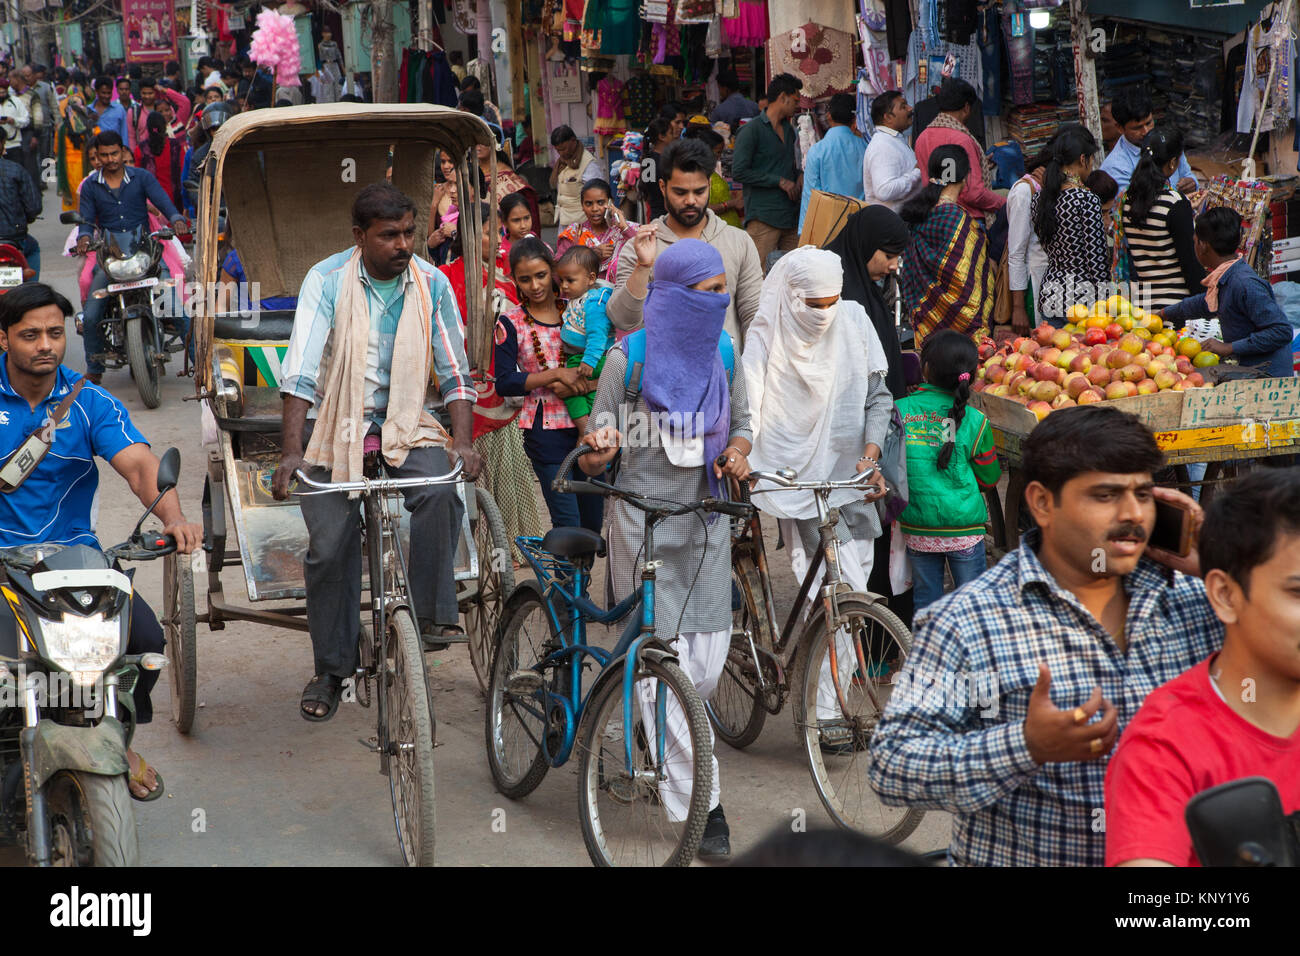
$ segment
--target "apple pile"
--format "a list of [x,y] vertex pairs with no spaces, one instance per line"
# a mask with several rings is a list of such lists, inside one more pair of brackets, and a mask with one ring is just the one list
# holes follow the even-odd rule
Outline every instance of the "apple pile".
[[[1132,307],[1113,321],[1103,300],[1080,320],[1060,330],[1042,323],[1027,337],[1016,338],[999,347],[987,336],[977,343],[981,363],[971,390],[986,392],[1027,406],[1041,420],[1054,409],[1108,400],[1202,387],[1206,384],[1192,359],[1201,353],[1198,342],[1189,337],[1178,339],[1171,330],[1162,330],[1159,318],[1139,313],[1134,317]],[[1128,319],[1129,331],[1118,321],[1121,317]],[[1072,309],[1071,318],[1081,319]]]

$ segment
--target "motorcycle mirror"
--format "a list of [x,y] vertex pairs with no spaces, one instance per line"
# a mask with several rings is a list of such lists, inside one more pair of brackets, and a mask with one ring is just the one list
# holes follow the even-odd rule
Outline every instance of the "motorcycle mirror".
[[165,452],[160,461],[157,474],[157,488],[160,495],[165,493],[175,487],[178,483],[180,463],[180,452],[173,446]]
[[80,225],[83,221],[77,211],[67,211],[60,214],[59,221],[63,224],[69,224]]
[[1185,818],[1195,851],[1204,866],[1295,866],[1298,849],[1286,821],[1277,787],[1264,777],[1248,777],[1213,787],[1195,795],[1186,805]]

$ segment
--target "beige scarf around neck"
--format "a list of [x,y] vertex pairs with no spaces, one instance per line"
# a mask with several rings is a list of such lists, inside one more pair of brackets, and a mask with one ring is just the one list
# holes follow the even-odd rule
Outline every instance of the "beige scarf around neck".
[[[365,415],[365,383],[371,318],[368,295],[360,277],[361,251],[358,247],[347,261],[336,299],[330,359],[324,378],[321,403],[304,459],[308,464],[331,469],[332,481],[358,481],[363,475],[363,445],[368,426]],[[432,300],[426,281],[412,258],[403,277],[405,291],[392,354],[387,413],[381,432],[383,457],[390,465],[401,466],[410,448],[430,446],[444,447],[450,442],[447,432],[423,406],[431,372]]]

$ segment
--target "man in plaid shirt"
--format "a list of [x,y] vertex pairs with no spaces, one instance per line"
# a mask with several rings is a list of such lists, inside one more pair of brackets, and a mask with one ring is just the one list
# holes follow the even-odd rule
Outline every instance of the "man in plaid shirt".
[[[1164,458],[1151,434],[1136,418],[1104,404],[1059,410],[1036,426],[1022,448],[1026,501],[1037,525],[998,565],[918,615],[912,649],[871,744],[870,782],[885,803],[955,813],[950,859],[956,865],[1103,865],[1105,842],[1104,780],[1107,755],[1148,694],[1221,647],[1224,629],[1210,608],[1201,579],[1174,569],[1196,572],[1195,552],[1184,560],[1145,545],[1154,526],[1156,498],[1190,505],[1198,527],[1201,510],[1184,495],[1152,484]],[[990,685],[998,688],[996,707],[952,689]]]

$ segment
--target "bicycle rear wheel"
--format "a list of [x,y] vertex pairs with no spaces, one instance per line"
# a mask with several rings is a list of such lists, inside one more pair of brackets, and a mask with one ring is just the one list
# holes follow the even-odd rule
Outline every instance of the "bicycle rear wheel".
[[[677,665],[646,660],[635,678],[632,726],[625,729],[623,707],[623,672],[631,663],[625,659],[608,665],[614,670],[589,705],[590,712],[580,744],[579,767],[580,817],[584,841],[593,863],[598,866],[688,866],[693,858],[705,828],[711,795],[713,763],[708,718],[692,683]],[[664,758],[659,761],[655,718],[647,726],[644,711],[654,712],[661,698],[669,725],[678,732],[665,735]],[[624,733],[632,734],[634,776],[627,773]],[[641,706],[643,696],[652,703]]]
[[379,741],[389,752],[389,780],[397,835],[404,858],[408,866],[432,866],[434,862],[435,832],[435,811],[432,710],[428,692],[421,639],[409,609],[397,606],[388,616],[384,646],[383,681],[384,707],[380,718],[388,725],[380,728]]
[[758,570],[749,558],[738,558],[732,566],[733,604],[739,596],[739,608],[733,607],[733,618],[731,643],[723,670],[711,699],[705,702],[707,713],[718,737],[734,748],[741,749],[755,741],[761,733],[766,717],[761,688],[762,676],[758,670],[755,647],[760,645],[761,636],[766,627],[765,604]]
[[[796,726],[820,800],[836,824],[894,844],[900,842],[916,829],[925,811],[885,806],[868,783],[870,742],[893,687],[885,681],[900,669],[912,643],[909,630],[891,611],[859,594],[838,599],[839,619],[835,630],[837,662],[845,706],[839,704],[831,676],[824,606],[819,605],[804,631],[805,652],[800,695],[795,714]],[[818,714],[819,690],[822,697],[822,720]],[[829,737],[827,749],[821,745]]]
[[[488,688],[485,724],[488,763],[496,788],[508,798],[519,799],[532,792],[540,783],[550,768],[544,745],[550,719],[544,701],[544,684],[538,679],[524,686],[518,675],[533,669],[559,642],[542,599],[530,588],[508,603],[503,618],[504,622],[493,658]],[[510,689],[510,676],[516,674],[516,688]]]

